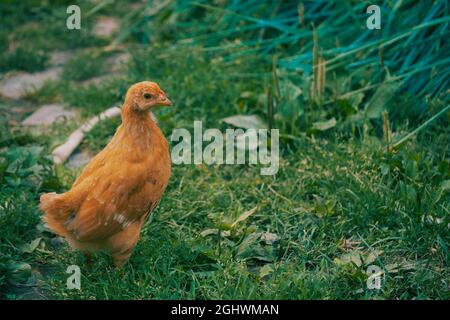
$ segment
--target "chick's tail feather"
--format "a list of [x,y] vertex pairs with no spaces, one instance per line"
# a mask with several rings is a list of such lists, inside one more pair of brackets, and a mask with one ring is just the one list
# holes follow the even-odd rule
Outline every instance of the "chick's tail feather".
[[51,230],[57,234],[61,236],[65,236],[69,233],[65,226],[70,222],[71,216],[74,216],[74,210],[70,205],[64,198],[64,194],[57,194],[54,192],[50,193],[44,194],[40,196],[40,208],[44,213],[43,219],[48,225]]

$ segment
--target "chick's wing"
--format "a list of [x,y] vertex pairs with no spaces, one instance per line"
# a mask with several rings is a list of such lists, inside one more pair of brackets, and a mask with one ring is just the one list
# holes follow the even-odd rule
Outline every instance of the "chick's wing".
[[153,209],[160,196],[160,187],[153,178],[149,177],[144,166],[139,163],[120,163],[111,161],[99,167],[79,183],[74,190],[89,189],[77,212],[67,223],[67,229],[74,234],[79,241],[88,241],[105,239],[116,233],[121,231],[133,223],[140,223],[140,219]]

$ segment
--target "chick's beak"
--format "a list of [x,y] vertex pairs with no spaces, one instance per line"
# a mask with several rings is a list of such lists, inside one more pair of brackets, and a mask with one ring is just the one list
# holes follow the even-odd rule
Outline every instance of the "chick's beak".
[[158,104],[162,106],[172,106],[172,102],[166,97],[168,96],[162,95],[159,100],[159,103]]

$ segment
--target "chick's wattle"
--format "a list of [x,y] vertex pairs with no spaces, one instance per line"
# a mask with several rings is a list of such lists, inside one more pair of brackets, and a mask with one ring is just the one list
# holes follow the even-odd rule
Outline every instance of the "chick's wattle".
[[42,195],[40,199],[40,207],[44,214],[44,219],[55,233],[66,238],[72,247],[88,253],[94,251],[105,251],[111,254],[117,266],[127,261],[139,239],[140,230],[152,210],[156,207],[164,192],[170,176],[171,166],[168,144],[166,140],[151,114],[151,108],[159,106],[170,106],[171,102],[155,82],[144,81],[133,85],[128,90],[122,109],[122,123],[107,146],[91,160],[74,183],[71,189],[63,194],[49,193]]

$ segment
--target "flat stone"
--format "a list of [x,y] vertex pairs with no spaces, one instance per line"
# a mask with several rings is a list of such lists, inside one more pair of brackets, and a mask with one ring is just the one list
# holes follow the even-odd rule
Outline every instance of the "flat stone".
[[71,118],[75,116],[75,112],[71,110],[64,109],[61,105],[55,104],[50,104],[48,105],[44,105],[42,106],[23,121],[22,124],[26,126],[39,125],[46,125],[54,123],[58,120]]
[[133,10],[139,9],[140,8],[145,9],[145,2],[144,4],[141,0],[141,2],[135,2],[131,4],[130,3],[130,8]]
[[6,98],[15,99],[19,99],[24,96],[27,91],[35,90],[39,89],[43,86],[46,81],[53,80],[57,79],[60,74],[62,69],[60,67],[56,67],[41,72],[33,73],[28,73],[22,72],[14,74],[6,78],[0,82],[0,94]]
[[81,151],[75,153],[70,156],[66,164],[66,167],[70,169],[75,169],[85,165],[91,160],[93,156],[88,152],[86,151]]
[[59,249],[63,246],[65,242],[63,238],[58,236],[56,236],[50,240],[50,246],[55,249]]
[[103,37],[107,38],[111,37],[113,33],[119,29],[119,23],[116,18],[108,17],[101,17],[96,23],[93,31],[95,35],[99,37]]
[[119,53],[108,58],[106,62],[106,64],[110,69],[112,73],[117,72],[131,59],[131,55],[128,53]]
[[37,107],[32,104],[27,103],[23,103],[21,104],[11,105],[9,108],[10,113],[9,111],[8,117],[9,116],[8,122],[13,125],[19,125],[24,118],[35,110],[36,108]]
[[73,55],[73,53],[69,51],[56,51],[58,52],[54,52],[51,54],[50,61],[51,65],[56,66],[62,66],[68,62]]
[[87,86],[93,85],[97,86],[101,84],[102,82],[106,81],[112,77],[112,73],[111,75],[107,75],[99,76],[88,79],[81,82],[84,87],[89,87]]
[[108,82],[113,80],[118,80],[120,79],[125,80],[125,78],[120,73],[116,72],[104,75],[95,77],[85,80],[81,82],[82,86],[86,88],[92,85],[97,87],[101,85],[103,83]]

